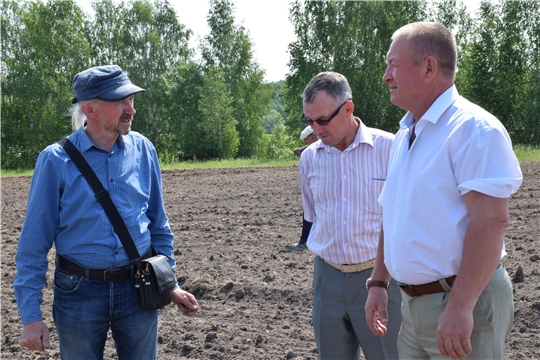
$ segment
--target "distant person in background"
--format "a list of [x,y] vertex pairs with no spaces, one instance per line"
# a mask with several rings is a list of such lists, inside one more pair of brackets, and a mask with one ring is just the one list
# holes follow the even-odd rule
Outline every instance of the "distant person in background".
[[[302,213],[302,231],[301,236],[298,242],[290,245],[286,246],[286,251],[302,251],[307,249],[306,243],[312,224],[312,223],[305,220]],[[300,133],[300,139],[304,141],[305,145],[301,147],[294,149],[294,154],[300,157],[303,151],[310,145],[318,140],[317,136],[313,134],[313,130],[311,126],[306,126],[304,130]]]
[[294,154],[300,157],[301,153],[310,145],[318,140],[318,137],[313,134],[313,129],[309,126],[308,126],[301,132],[300,137],[300,139],[304,141],[305,145],[301,147],[296,148],[293,150]]
[[[454,36],[444,25],[428,22],[418,22],[403,26],[394,33],[386,57],[387,67],[382,79],[389,87],[391,103],[406,111],[391,150],[387,179],[379,201],[383,208],[383,225],[373,280],[388,281],[391,277],[399,282],[403,299],[402,312],[403,321],[398,342],[400,359],[503,359],[505,340],[511,331],[514,313],[512,283],[500,261],[505,256],[504,235],[509,222],[509,197],[520,187],[522,175],[508,134],[501,122],[488,112],[459,95],[454,83],[457,58],[457,48]],[[366,306],[367,322],[374,333],[382,336],[392,320],[380,327],[379,320],[386,318],[386,292],[380,288],[372,288]]]
[[[310,80],[303,93],[303,109],[302,122],[311,127],[320,140],[308,147],[300,158],[299,177],[304,209],[304,219],[312,224],[306,245],[315,255],[313,287],[314,296],[312,317],[316,342],[320,359],[359,360],[361,349],[366,359],[397,359],[397,338],[400,326],[400,292],[396,282],[371,282],[369,278],[374,265],[382,221],[382,209],[378,202],[378,198],[385,182],[389,155],[394,135],[381,130],[367,127],[359,118],[353,115],[354,106],[351,89],[346,78],[335,72],[322,72]],[[383,286],[388,292],[388,308],[392,322],[389,326],[387,335],[383,337],[374,336],[366,322],[364,308],[369,288]]]

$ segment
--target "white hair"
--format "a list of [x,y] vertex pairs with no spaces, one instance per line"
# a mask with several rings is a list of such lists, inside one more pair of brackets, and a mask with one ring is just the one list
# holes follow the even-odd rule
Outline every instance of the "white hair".
[[69,110],[68,108],[68,116],[71,116],[72,129],[75,131],[76,130],[82,126],[86,125],[86,120],[87,120],[86,116],[82,110],[81,106],[86,103],[90,103],[94,104],[94,108],[98,104],[96,100],[94,99],[87,101],[83,101],[79,103],[74,104]]

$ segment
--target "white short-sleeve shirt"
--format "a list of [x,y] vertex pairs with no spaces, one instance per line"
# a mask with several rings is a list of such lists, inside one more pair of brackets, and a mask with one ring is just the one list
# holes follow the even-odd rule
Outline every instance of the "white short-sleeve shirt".
[[[464,239],[470,216],[461,196],[472,190],[500,198],[509,198],[523,182],[519,163],[513,151],[510,137],[502,124],[490,113],[460,96],[453,85],[437,99],[415,126],[416,139],[409,150],[410,129],[415,121],[409,112],[400,122],[400,128],[391,149],[387,179],[379,201],[383,208],[384,244],[385,264],[392,277],[400,282],[415,285],[434,281],[457,274],[460,266]],[[505,255],[504,247],[501,258]]]

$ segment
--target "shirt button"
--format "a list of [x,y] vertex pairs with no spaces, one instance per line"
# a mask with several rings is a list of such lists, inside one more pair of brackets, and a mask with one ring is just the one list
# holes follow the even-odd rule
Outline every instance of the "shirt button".
[[343,224],[346,224],[346,221],[343,221]]
[[343,178],[346,179],[347,177],[347,175],[344,175]]
[[110,181],[111,183],[114,182],[114,179],[111,178]]
[[347,198],[344,198],[345,203],[347,200]]

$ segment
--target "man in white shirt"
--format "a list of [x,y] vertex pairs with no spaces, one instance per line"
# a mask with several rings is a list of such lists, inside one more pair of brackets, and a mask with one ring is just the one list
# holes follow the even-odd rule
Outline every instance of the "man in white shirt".
[[[454,36],[443,26],[435,23],[420,22],[406,25],[395,32],[386,58],[387,68],[383,78],[390,88],[390,102],[408,112],[401,121],[391,152],[387,180],[379,201],[383,208],[383,235],[380,239],[376,265],[371,279],[386,281],[391,277],[399,282],[403,299],[402,312],[403,322],[398,341],[399,354],[402,359],[466,358],[473,359],[503,359],[505,341],[511,329],[513,318],[513,294],[510,278],[499,262],[505,253],[503,238],[509,222],[509,198],[520,186],[522,179],[519,164],[513,152],[511,141],[503,125],[491,114],[460,96],[454,86],[457,52]],[[379,321],[387,319],[384,289],[372,287],[366,305],[367,322],[375,334],[383,335],[386,327]]]
[[[392,316],[393,322],[384,338],[374,336],[365,321],[364,307],[367,296],[366,282],[374,265],[383,212],[377,201],[386,178],[388,158],[393,138],[392,134],[365,126],[353,113],[352,93],[346,78],[342,75],[334,72],[325,72],[317,75],[310,81],[303,93],[303,123],[312,127],[314,134],[321,140],[305,149],[300,158],[299,176],[304,208],[304,219],[312,224],[307,241],[307,246],[315,255],[313,287],[314,291],[313,322],[319,357],[323,359],[359,359],[361,347],[366,359],[397,359],[397,336],[400,325],[400,300],[399,288],[395,282],[390,286],[388,309]],[[389,282],[371,284],[369,285],[389,287]]]

